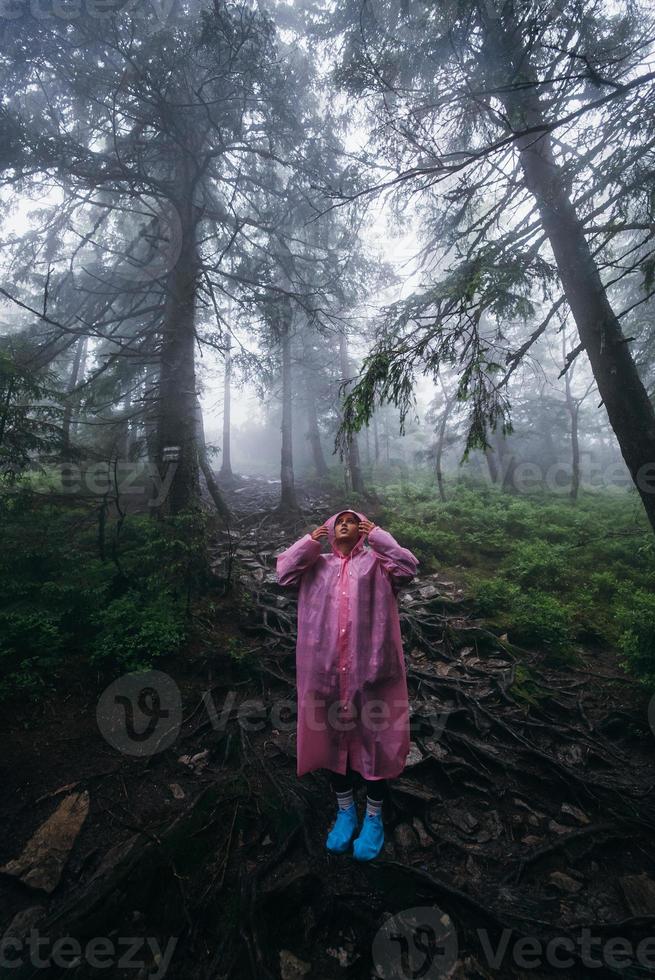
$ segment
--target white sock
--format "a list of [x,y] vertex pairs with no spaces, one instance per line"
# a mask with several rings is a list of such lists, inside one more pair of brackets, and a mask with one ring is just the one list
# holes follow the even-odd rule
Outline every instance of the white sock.
[[383,802],[382,800],[372,800],[367,794],[366,801],[366,815],[370,815],[373,816],[377,815],[381,815],[381,813]]
[[348,809],[354,802],[353,790],[352,788],[344,792],[337,792],[336,794],[338,805],[340,810]]

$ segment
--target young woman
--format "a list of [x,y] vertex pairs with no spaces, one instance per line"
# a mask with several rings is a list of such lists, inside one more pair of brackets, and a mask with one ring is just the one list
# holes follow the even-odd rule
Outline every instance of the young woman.
[[[352,849],[357,860],[370,860],[378,855],[384,843],[382,808],[389,780],[403,772],[409,748],[409,713],[406,677],[397,603],[397,590],[413,578],[420,562],[409,550],[400,546],[390,533],[373,524],[363,513],[350,509],[333,514],[324,524],[304,536],[277,557],[277,580],[280,585],[299,585],[296,677],[298,700],[297,743],[297,776],[322,768],[329,770],[332,787],[336,794],[339,811],[325,843],[329,851],[341,853],[347,850],[359,824],[353,796],[353,779],[356,772],[364,779],[367,791],[366,815]],[[329,542],[330,551],[322,553],[323,538]]]

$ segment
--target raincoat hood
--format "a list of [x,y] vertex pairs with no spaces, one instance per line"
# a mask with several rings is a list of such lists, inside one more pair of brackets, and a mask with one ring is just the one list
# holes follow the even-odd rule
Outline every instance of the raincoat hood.
[[[368,520],[365,514],[351,507],[344,507],[329,518],[325,523],[328,530],[328,539],[332,551],[341,557],[341,553],[336,545],[336,528],[335,530],[336,519],[342,514],[348,512],[356,514],[360,521]],[[364,547],[366,535],[363,531],[350,552],[351,555],[356,553]]]

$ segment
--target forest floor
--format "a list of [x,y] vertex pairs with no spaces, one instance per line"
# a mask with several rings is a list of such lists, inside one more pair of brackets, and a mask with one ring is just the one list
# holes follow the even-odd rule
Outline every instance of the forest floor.
[[[63,937],[75,937],[86,951],[91,938],[104,937],[121,956],[100,969],[83,953],[77,966],[0,966],[0,977],[146,978],[165,975],[176,980],[386,978],[472,978],[639,977],[655,975],[655,766],[646,692],[622,673],[611,650],[582,650],[576,662],[555,662],[540,650],[522,651],[475,620],[454,568],[418,578],[399,596],[412,723],[412,750],[402,777],[391,782],[383,852],[369,864],[325,851],[325,838],[335,817],[335,803],[324,771],[296,777],[294,726],[275,712],[294,699],[295,595],[275,583],[274,554],[345,504],[311,483],[298,483],[304,513],[284,522],[275,512],[280,483],[252,476],[223,489],[235,515],[230,534],[237,573],[246,589],[245,606],[218,596],[193,648],[156,666],[173,678],[181,693],[182,725],[172,746],[144,758],[121,754],[100,734],[95,703],[81,687],[52,700],[36,720],[9,714],[3,720],[0,866],[17,857],[31,837],[70,794],[88,793],[89,810],[51,892],[0,872],[0,929],[22,942],[34,928],[47,948]],[[244,724],[244,701],[261,701],[265,708],[260,725]],[[217,568],[223,564],[227,535],[213,544]],[[58,861],[41,846],[41,862]]]

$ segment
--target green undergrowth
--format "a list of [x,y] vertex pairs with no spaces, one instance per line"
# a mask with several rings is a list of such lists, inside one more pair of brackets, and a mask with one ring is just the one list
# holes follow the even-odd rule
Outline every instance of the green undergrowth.
[[99,520],[98,508],[55,505],[30,492],[0,495],[0,519],[3,529],[3,546],[0,550],[0,700],[38,701],[48,692],[85,675],[101,681],[126,671],[149,669],[164,656],[177,653],[189,639],[191,604],[208,589],[205,516],[196,512],[158,521],[144,515],[129,515],[122,523],[115,519]]
[[461,483],[450,486],[446,502],[439,501],[434,485],[407,482],[386,487],[378,520],[420,560],[422,573],[442,571],[462,583],[471,597],[475,613],[518,645],[550,652],[553,663],[564,663],[579,643],[617,648],[623,665],[648,685],[655,683],[655,539],[636,494],[617,491],[582,493],[576,503],[553,493],[509,494],[492,486]]

